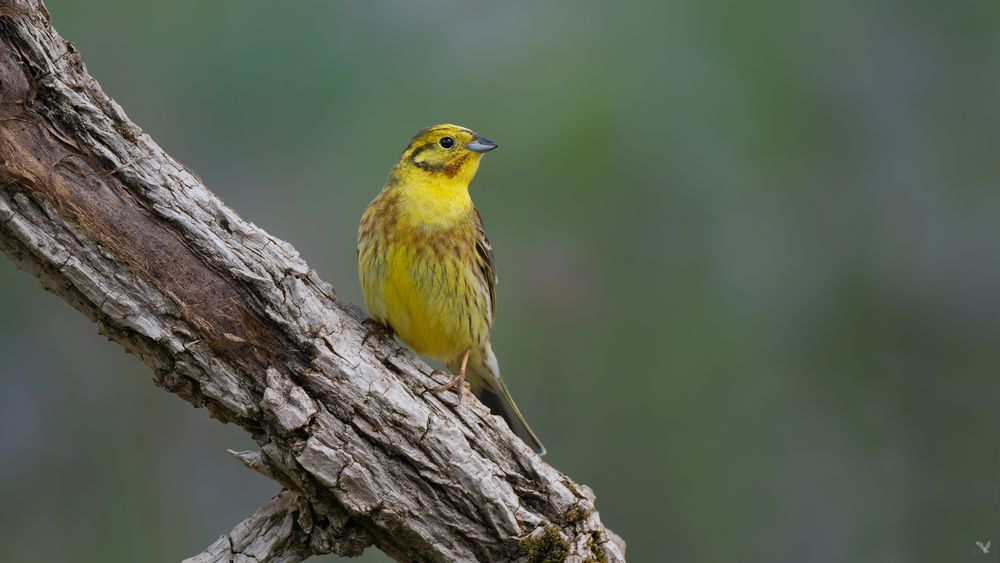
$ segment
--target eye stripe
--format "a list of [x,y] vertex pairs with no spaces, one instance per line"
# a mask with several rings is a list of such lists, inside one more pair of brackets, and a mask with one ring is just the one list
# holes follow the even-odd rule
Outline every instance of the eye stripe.
[[446,166],[446,164],[435,164],[424,161],[417,161],[416,159],[419,154],[437,144],[433,142],[425,144],[414,150],[411,154],[409,159],[413,164],[422,169],[435,172],[441,172]]
[[416,162],[416,157],[424,151],[431,147],[434,143],[427,143],[422,145],[411,152],[410,160]]

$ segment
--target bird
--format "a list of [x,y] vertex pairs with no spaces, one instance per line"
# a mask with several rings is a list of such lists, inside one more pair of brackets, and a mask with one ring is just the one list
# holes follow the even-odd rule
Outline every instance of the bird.
[[431,390],[440,393],[457,388],[461,400],[466,380],[475,396],[506,422],[512,431],[539,455],[545,455],[545,449],[516,406],[502,377],[491,343],[491,331],[496,312],[496,274],[493,250],[485,234],[483,221],[468,192],[483,155],[499,145],[465,127],[443,123],[416,132],[390,172],[381,191],[364,211],[359,227],[357,252],[360,283],[370,318],[398,338],[419,355],[441,361],[454,375],[448,383]]

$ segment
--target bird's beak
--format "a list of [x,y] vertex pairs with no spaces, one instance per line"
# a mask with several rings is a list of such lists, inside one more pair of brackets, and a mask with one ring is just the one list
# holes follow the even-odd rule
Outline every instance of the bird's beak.
[[483,137],[477,135],[473,140],[466,144],[466,148],[474,152],[483,153],[496,149],[498,145],[492,141]]

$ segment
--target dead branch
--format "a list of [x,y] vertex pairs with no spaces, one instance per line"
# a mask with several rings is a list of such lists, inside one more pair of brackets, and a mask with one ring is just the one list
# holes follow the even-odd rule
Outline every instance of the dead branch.
[[260,444],[260,451],[239,454],[248,465],[281,483],[287,489],[193,561],[296,561],[322,552],[356,555],[372,544],[399,561],[624,561],[624,543],[602,525],[591,491],[545,464],[481,404],[469,397],[458,407],[424,390],[435,384],[425,363],[383,338],[366,338],[358,309],[337,302],[331,287],[318,278],[291,246],[242,219],[136,126],[86,71],[76,50],[53,30],[44,6],[31,0],[0,0],[0,250],[97,324],[99,330],[150,365],[160,386],[209,412],[215,419],[240,425]]

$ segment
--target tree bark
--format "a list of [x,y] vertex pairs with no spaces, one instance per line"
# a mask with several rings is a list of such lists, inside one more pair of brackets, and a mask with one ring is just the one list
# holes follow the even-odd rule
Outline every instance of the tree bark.
[[151,366],[159,386],[208,411],[215,419],[240,425],[256,439],[261,451],[237,454],[249,466],[280,482],[286,490],[192,561],[297,561],[315,554],[357,555],[372,544],[399,561],[624,561],[624,543],[601,524],[592,492],[544,463],[469,394],[459,404],[425,390],[437,385],[423,361],[378,334],[369,339],[358,308],[338,302],[331,287],[318,278],[291,246],[242,219],[135,125],[87,72],[76,50],[52,29],[45,6],[32,0],[0,0],[0,251],[96,323],[100,331]]
[[[233,531],[222,537],[197,556],[184,560],[184,563],[245,563],[265,561],[284,563],[299,561],[309,555],[309,536],[312,512],[309,504],[296,494],[286,490],[273,498],[250,517],[236,526]],[[362,542],[357,547],[362,550],[365,546]]]

